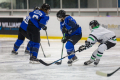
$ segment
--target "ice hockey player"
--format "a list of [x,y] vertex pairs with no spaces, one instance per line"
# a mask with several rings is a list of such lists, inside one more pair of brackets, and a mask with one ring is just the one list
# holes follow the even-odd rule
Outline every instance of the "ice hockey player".
[[[30,16],[27,16],[22,22],[19,29],[18,34],[18,38],[15,43],[14,46],[13,51],[12,49],[12,54],[17,55],[19,53],[17,52],[22,43],[24,42],[26,36],[27,39],[29,39],[29,37],[26,31],[27,30],[28,22],[30,18]],[[25,54],[29,54],[31,41],[29,41],[26,48],[25,53]],[[41,8],[36,6],[34,9],[35,10],[39,10]]]
[[43,30],[47,30],[47,29],[46,25],[49,19],[49,18],[48,14],[50,9],[50,5],[49,5],[46,3],[45,3],[41,6],[40,10],[34,10],[34,11],[29,13],[30,18],[31,17],[28,22],[27,32],[30,38],[31,43],[32,42],[30,46],[30,63],[39,63],[39,59],[37,59],[39,49],[40,45],[40,33],[41,27]]
[[[77,61],[78,59],[74,53],[75,52],[74,45],[80,40],[82,36],[82,32],[81,27],[77,24],[76,20],[71,17],[70,15],[66,15],[66,12],[63,10],[59,10],[56,15],[58,19],[60,22],[60,28],[63,34],[63,37],[61,41],[63,42],[61,43],[66,43],[67,54],[69,55],[71,56],[68,57],[68,63],[67,61],[69,67],[70,66],[71,66],[73,62]],[[69,54],[74,54],[72,55]]]
[[[94,62],[94,65],[97,66],[100,60],[100,59],[102,56],[105,50],[111,49],[110,48],[115,46],[117,42],[116,40],[116,36],[114,32],[104,28],[101,26],[100,25],[97,20],[92,20],[89,24],[91,31],[91,33],[90,33],[88,38],[87,41],[85,41],[84,49],[87,49],[91,47],[97,42],[101,43],[100,44],[96,50],[95,50],[90,58],[91,59],[85,62],[84,61],[84,65],[88,65]],[[80,46],[79,49],[80,52],[82,50]]]

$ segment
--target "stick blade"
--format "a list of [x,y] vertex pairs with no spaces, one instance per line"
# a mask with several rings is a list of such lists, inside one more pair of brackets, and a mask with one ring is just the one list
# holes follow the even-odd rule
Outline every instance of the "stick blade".
[[44,65],[47,66],[48,66],[50,65],[44,62],[44,61],[40,59],[39,62]]
[[96,74],[101,76],[108,77],[107,74],[99,71],[96,71]]
[[51,57],[51,54],[48,54],[46,57],[46,58]]

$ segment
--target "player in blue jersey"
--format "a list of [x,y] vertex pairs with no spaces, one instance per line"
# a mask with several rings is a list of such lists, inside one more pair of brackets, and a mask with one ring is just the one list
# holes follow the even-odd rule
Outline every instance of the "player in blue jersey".
[[[67,61],[69,67],[70,66],[71,66],[73,62],[77,61],[78,60],[75,54],[73,53],[75,52],[74,45],[80,40],[82,36],[82,32],[81,27],[77,24],[76,20],[71,17],[70,15],[66,15],[66,12],[64,10],[60,10],[59,12],[58,10],[56,17],[57,15],[57,17],[60,21],[60,28],[63,34],[63,37],[61,41],[63,42],[61,43],[66,43],[67,54],[69,55],[71,56],[68,56],[68,63]],[[72,55],[69,54],[74,54]]]
[[33,12],[29,13],[29,16],[32,18],[30,18],[28,23],[27,32],[30,38],[30,41],[33,43],[29,46],[31,46],[30,49],[30,56],[31,54],[30,58],[30,62],[33,63],[39,63],[39,59],[37,59],[39,49],[40,45],[40,33],[41,27],[43,30],[47,30],[47,27],[44,25],[46,25],[48,20],[49,20],[49,18],[48,14],[50,9],[50,5],[49,5],[45,3],[41,6],[40,10],[34,10]]
[[[18,34],[18,38],[15,43],[14,46],[13,51],[12,49],[12,54],[17,55],[19,53],[17,52],[22,43],[24,42],[26,36],[27,39],[29,39],[29,37],[26,31],[27,30],[28,22],[30,18],[30,16],[27,16],[22,22],[19,29]],[[29,54],[31,41],[29,41],[26,48],[25,53],[28,54]],[[40,8],[36,6],[34,9],[35,10],[39,10]]]

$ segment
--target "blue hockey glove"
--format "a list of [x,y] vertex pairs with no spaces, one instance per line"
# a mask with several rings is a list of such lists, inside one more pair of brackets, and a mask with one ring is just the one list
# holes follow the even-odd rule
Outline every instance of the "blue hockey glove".
[[62,33],[66,33],[67,35],[68,31],[67,28],[64,26],[62,29]]
[[47,27],[45,26],[41,28],[44,30],[47,30]]
[[65,43],[69,38],[69,36],[65,36],[67,37],[63,37],[61,41],[63,43]]

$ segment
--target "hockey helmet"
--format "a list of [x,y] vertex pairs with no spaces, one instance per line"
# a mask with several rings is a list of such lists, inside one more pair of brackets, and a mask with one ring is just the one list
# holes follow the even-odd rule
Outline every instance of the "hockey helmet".
[[64,18],[66,14],[67,13],[63,10],[60,10],[58,11],[56,16],[59,18]]
[[93,27],[99,26],[100,25],[97,20],[93,20],[89,23],[89,27],[92,32]]
[[37,6],[33,8],[35,9],[33,10],[39,10],[41,8]]
[[94,26],[92,25],[96,26],[99,26],[100,25],[97,20],[92,20],[89,24],[89,26]]
[[41,7],[41,9],[43,9],[47,11],[49,9],[50,11],[50,5],[49,5],[46,3],[44,3]]

